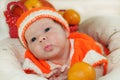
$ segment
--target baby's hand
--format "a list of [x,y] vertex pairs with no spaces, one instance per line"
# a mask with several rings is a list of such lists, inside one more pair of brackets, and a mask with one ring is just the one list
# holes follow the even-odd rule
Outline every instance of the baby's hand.
[[67,80],[67,75],[65,74],[64,76],[64,73],[60,73],[63,75],[56,75],[56,74],[50,77],[48,80]]
[[56,75],[59,70],[56,69],[50,72],[50,73],[45,75],[46,78],[55,77],[52,75]]
[[56,69],[52,71],[48,74],[45,76],[49,79],[47,80],[67,80],[67,73],[68,69],[64,68],[64,70],[61,68],[56,68]]
[[60,65],[58,68],[58,66],[52,70],[49,74],[44,74],[43,77],[45,77],[49,80],[67,80],[67,74],[68,70],[67,65],[63,65],[62,68]]

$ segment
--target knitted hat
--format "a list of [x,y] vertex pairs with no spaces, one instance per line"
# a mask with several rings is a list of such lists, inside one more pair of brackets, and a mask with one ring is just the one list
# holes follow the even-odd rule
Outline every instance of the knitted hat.
[[35,8],[31,10],[27,11],[21,15],[17,22],[18,31],[18,35],[20,39],[20,40],[25,47],[27,47],[26,41],[25,38],[24,34],[25,36],[25,32],[29,26],[30,25],[37,20],[43,18],[50,18],[56,21],[62,25],[67,31],[70,31],[69,28],[68,24],[65,20],[58,12],[51,8],[45,7],[41,7],[43,8]]

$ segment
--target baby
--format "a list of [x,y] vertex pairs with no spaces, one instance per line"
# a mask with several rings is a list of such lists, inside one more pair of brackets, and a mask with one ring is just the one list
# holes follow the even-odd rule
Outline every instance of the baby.
[[90,37],[85,34],[80,33],[76,32],[74,33],[70,33],[70,30],[68,24],[64,19],[58,12],[53,9],[45,7],[42,8],[35,8],[31,10],[24,13],[23,14],[18,20],[17,22],[19,38],[21,42],[26,49],[25,56],[25,61],[23,65],[24,71],[29,74],[35,74],[45,78],[49,80],[66,80],[67,78],[67,72],[70,67],[77,62],[81,62],[82,61],[91,64],[95,69],[97,74],[99,71],[99,75],[96,76],[105,75],[107,71],[107,66],[108,62],[106,58],[102,55],[105,53],[104,48]]

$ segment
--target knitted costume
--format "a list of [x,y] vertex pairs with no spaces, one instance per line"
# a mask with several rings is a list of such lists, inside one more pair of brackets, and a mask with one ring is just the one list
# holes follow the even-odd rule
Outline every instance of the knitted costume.
[[[106,58],[102,55],[104,52],[98,44],[99,43],[96,43],[93,39],[88,36],[84,34],[76,33],[71,33],[69,39],[70,39],[72,46],[71,44],[71,49],[70,53],[71,53],[69,57],[70,59],[70,65],[69,63],[68,67],[76,63],[77,62],[82,62],[80,61],[86,62],[90,64],[95,67],[101,65],[103,65],[103,69],[104,69],[103,75],[106,74],[107,70],[107,68],[108,62]],[[34,71],[31,73],[36,72],[38,74],[49,73],[51,70],[52,72],[51,68],[53,64],[54,63],[51,63],[48,61],[39,60],[35,58],[29,50],[27,50],[25,55],[26,61],[24,65],[25,70],[29,73],[30,71]],[[33,68],[34,65],[38,66]],[[28,65],[32,65],[30,66],[28,68]],[[58,65],[56,64],[54,64],[54,65]]]
[[[60,71],[61,73],[65,71],[65,68],[69,68],[69,67],[77,62],[83,61],[88,63],[95,67],[101,65],[103,66],[103,74],[106,74],[107,70],[107,67],[108,63],[107,59],[103,56],[102,55],[104,52],[103,48],[91,38],[88,36],[84,34],[78,33],[71,33],[69,37],[69,38],[71,45],[69,60],[69,63],[62,66],[51,62],[49,61],[39,60],[28,50],[26,51],[25,58],[24,66],[23,66],[26,73],[32,73],[37,74],[43,76],[50,73],[53,70],[57,68],[60,68]],[[38,8],[29,11],[23,14],[19,19],[17,23],[18,29],[18,33],[20,40],[25,47],[27,48],[26,40],[25,39],[24,35],[26,30],[29,26],[31,24],[37,20],[41,18],[50,18],[56,21],[62,25],[65,30],[69,31],[69,27],[67,22],[65,21],[61,15],[57,13],[54,9],[46,8]]]

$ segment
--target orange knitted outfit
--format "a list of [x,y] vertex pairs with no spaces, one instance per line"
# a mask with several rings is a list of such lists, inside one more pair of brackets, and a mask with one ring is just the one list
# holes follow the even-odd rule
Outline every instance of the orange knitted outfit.
[[[90,64],[94,67],[101,65],[103,65],[103,75],[106,74],[107,70],[107,68],[108,62],[106,58],[102,55],[104,52],[102,48],[102,47],[99,46],[98,43],[97,43],[90,37],[84,34],[78,33],[71,33],[69,37],[69,39],[74,41],[73,46],[74,49],[72,50],[74,50],[72,54],[69,55],[72,56],[70,60],[71,60],[69,65],[67,66],[70,66],[76,63],[76,62],[80,62],[82,61],[86,62]],[[30,60],[31,62],[32,60],[33,65],[37,66],[38,68],[41,72],[42,73],[49,73],[51,71],[51,67],[49,63],[43,60],[38,60],[28,49],[25,54],[25,58]],[[38,73],[33,69],[28,67],[27,67],[25,69],[26,74],[27,73],[33,73],[40,74]]]

